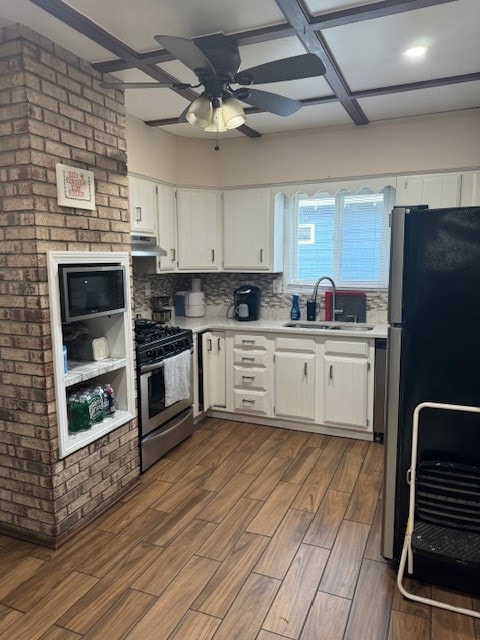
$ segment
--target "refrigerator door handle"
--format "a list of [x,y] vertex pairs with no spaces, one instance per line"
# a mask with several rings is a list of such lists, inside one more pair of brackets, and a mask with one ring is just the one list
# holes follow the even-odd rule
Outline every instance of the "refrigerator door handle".
[[384,480],[383,499],[382,554],[389,559],[393,559],[394,548],[395,510],[396,506],[395,499],[396,494],[398,437],[400,398],[400,377],[402,328],[389,327],[388,332],[387,363],[385,419],[384,454],[384,468],[385,476]]
[[408,209],[401,207],[394,207],[391,216],[391,237],[390,260],[389,296],[388,315],[388,324],[393,325],[402,323],[402,299],[403,285],[404,251],[405,227],[406,217]]

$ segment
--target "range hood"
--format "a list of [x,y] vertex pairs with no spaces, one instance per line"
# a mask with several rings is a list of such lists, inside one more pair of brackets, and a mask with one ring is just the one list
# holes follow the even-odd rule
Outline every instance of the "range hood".
[[157,238],[153,236],[144,236],[131,234],[131,254],[135,257],[150,257],[148,256],[157,257],[166,256],[168,253],[157,244]]

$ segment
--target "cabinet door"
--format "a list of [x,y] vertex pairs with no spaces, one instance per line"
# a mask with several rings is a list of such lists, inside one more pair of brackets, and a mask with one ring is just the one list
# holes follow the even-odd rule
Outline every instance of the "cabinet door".
[[325,355],[324,361],[323,416],[322,423],[335,425],[348,426],[355,428],[368,428],[368,378],[369,364],[367,360],[353,357],[340,357]]
[[270,207],[270,191],[266,188],[260,189],[247,189],[228,191],[224,192],[224,268],[235,270],[245,269],[263,271],[271,269],[271,254],[272,250],[271,241],[273,234],[273,219]]
[[480,206],[480,172],[466,172],[462,174],[461,199],[460,206]]
[[450,174],[428,175],[400,178],[398,180],[396,200],[396,205],[411,205],[426,204],[431,208],[454,207],[460,205],[461,184],[462,176],[458,173]]
[[148,180],[132,176],[128,176],[129,188],[129,199],[131,226],[131,231],[135,233],[141,233],[147,235],[156,235],[157,231],[157,204],[156,183]]
[[315,354],[281,353],[275,353],[274,384],[274,394],[275,415],[306,420],[315,420]]
[[178,265],[180,269],[190,270],[214,271],[219,269],[221,264],[220,245],[219,240],[221,227],[220,222],[220,199],[219,192],[208,190],[192,190],[178,189],[177,194],[178,243]]
[[203,375],[204,395],[204,409],[206,410],[211,407],[226,408],[226,372],[225,349],[225,336],[224,332],[208,332],[203,334],[202,343],[202,350],[204,371]]
[[167,256],[158,258],[158,271],[172,271],[176,269],[177,263],[176,211],[175,200],[175,189],[170,186],[159,184],[157,185],[158,195],[158,242],[161,247],[167,251]]

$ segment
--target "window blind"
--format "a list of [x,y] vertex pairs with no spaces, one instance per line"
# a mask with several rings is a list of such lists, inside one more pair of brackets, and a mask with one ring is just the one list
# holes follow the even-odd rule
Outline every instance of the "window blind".
[[[286,259],[286,284],[291,288],[313,285],[320,276],[327,275],[333,278],[339,288],[386,288],[388,284],[389,240],[389,215],[394,203],[395,191],[393,187],[385,187],[378,193],[365,186],[354,194],[343,188],[333,195],[323,192],[310,196],[299,194],[286,202],[287,230]],[[310,230],[306,242],[306,229]]]

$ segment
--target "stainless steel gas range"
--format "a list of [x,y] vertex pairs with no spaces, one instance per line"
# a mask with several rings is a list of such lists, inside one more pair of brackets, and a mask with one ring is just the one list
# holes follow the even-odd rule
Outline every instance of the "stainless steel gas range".
[[[192,364],[193,352],[193,340],[191,330],[161,324],[152,320],[136,319],[135,327],[140,434],[141,466],[142,472],[160,459],[163,455],[193,433],[193,368]],[[167,406],[166,401],[166,385],[170,384],[165,374],[165,360],[189,352],[188,367],[189,371],[188,378],[188,395]]]

